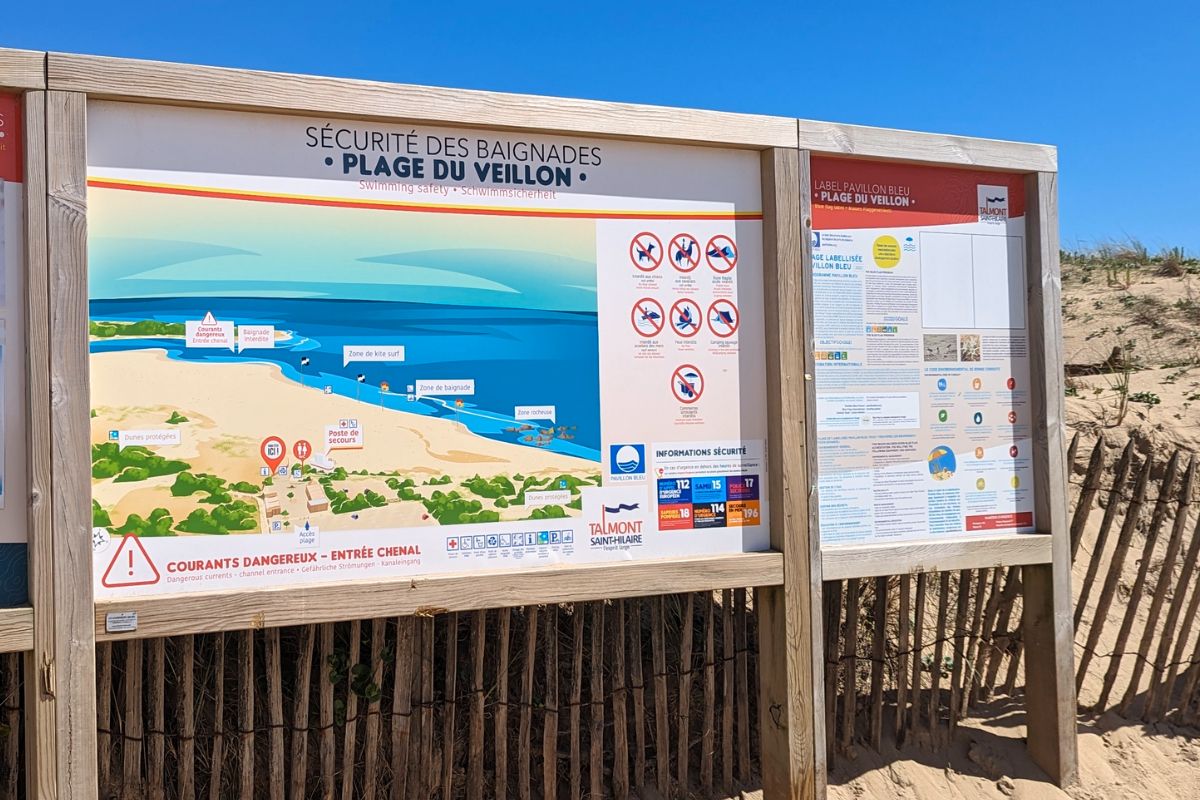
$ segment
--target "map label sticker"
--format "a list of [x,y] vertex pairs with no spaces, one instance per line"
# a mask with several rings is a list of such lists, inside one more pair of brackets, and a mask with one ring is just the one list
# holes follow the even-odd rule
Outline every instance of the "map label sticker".
[[325,427],[326,452],[347,449],[361,449],[363,445],[363,431],[358,420],[354,419],[339,420],[339,424]]
[[177,429],[161,429],[123,430],[116,431],[119,450],[129,446],[144,446],[149,447],[177,445],[181,444],[181,430]]
[[273,325],[240,325],[237,330],[239,352],[249,349],[273,349],[275,345],[275,329]]
[[297,546],[301,548],[316,548],[319,544],[319,528],[306,522],[303,526],[297,529]]
[[572,498],[572,494],[570,490],[557,490],[553,491],[526,491],[525,496],[526,506],[553,505],[564,505],[570,502]]
[[405,345],[344,345],[343,350],[343,366],[347,366],[352,362],[405,362]]
[[122,612],[110,612],[106,613],[105,622],[105,629],[107,633],[135,632],[138,627],[138,615],[137,611],[124,611]]
[[234,325],[233,321],[217,321],[211,311],[206,313],[202,320],[185,320],[185,345],[189,348],[211,348],[235,350]]
[[456,380],[417,380],[415,384],[417,396],[464,396],[475,395],[475,381],[471,379],[458,379]]
[[514,406],[514,419],[519,421],[528,420],[548,420],[552,423],[556,424],[556,407],[552,405],[533,405],[529,406]]

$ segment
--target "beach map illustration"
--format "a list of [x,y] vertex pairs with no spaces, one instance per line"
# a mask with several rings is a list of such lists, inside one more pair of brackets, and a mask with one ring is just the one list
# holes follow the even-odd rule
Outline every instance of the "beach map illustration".
[[[761,324],[760,216],[755,162],[739,153],[716,154],[717,169],[707,182],[688,175],[688,148],[535,139],[97,102],[90,109],[88,193],[93,529],[98,594],[153,593],[690,552],[764,548],[763,431],[741,409],[763,399],[745,388],[746,374],[762,370],[761,346],[741,347],[735,334]],[[656,304],[673,313],[672,325],[631,326],[630,309]],[[709,480],[707,492],[661,494],[663,480],[680,485]]]

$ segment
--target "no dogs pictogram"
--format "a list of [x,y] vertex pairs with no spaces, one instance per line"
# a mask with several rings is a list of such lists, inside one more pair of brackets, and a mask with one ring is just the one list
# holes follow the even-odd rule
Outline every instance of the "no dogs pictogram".
[[703,394],[704,386],[703,377],[698,368],[689,364],[685,364],[676,368],[672,373],[671,384],[672,392],[680,403],[691,404],[697,402]]
[[727,273],[733,270],[736,265],[738,256],[736,245],[732,239],[725,235],[716,235],[710,239],[705,249],[705,255],[709,265],[713,270],[719,273]]
[[102,585],[109,588],[140,586],[157,584],[161,576],[138,537],[132,534],[126,534],[101,580]]
[[636,332],[641,336],[647,338],[653,337],[660,333],[665,325],[665,316],[661,304],[652,298],[643,298],[635,303],[631,312],[631,321]]
[[690,272],[698,266],[700,261],[699,245],[696,239],[688,234],[679,234],[673,237],[668,248],[673,266],[680,272]]
[[630,246],[630,256],[633,263],[639,270],[650,272],[656,269],[661,265],[663,257],[663,250],[661,241],[655,234],[648,232],[640,232],[632,240]]

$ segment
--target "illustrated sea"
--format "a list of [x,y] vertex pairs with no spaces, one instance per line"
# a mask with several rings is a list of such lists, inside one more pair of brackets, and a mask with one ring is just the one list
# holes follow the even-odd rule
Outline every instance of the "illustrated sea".
[[[171,359],[203,363],[246,362],[277,364],[287,378],[317,391],[328,391],[389,409],[456,420],[481,437],[530,446],[530,423],[545,432],[554,426],[556,435],[535,437],[536,447],[594,461],[600,461],[599,384],[597,318],[595,313],[425,304],[394,301],[365,302],[361,300],[192,297],[112,300],[90,300],[92,321],[181,323],[202,319],[210,311],[218,321],[231,321],[238,325],[271,325],[288,334],[271,348],[232,352],[227,349],[184,348],[184,336],[92,338],[91,353],[148,349],[165,350]],[[407,388],[420,380],[475,380],[475,395],[408,399]],[[405,345],[404,362],[343,362],[344,345]],[[555,406],[557,420],[514,420],[514,406]],[[247,403],[270,403],[270,397],[245,397]],[[380,392],[385,381],[391,391]]]

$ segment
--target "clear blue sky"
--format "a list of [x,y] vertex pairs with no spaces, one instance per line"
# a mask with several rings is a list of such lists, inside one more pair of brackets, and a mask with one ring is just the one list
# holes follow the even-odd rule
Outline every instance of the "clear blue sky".
[[1060,148],[1060,213],[1063,245],[1084,245],[1104,239],[1138,237],[1152,249],[1177,244],[1200,256],[1200,147],[1200,17],[1191,3],[1037,2],[972,3],[650,3],[493,2],[377,3],[156,2],[8,4],[0,18],[0,46],[70,51],[437,85],[798,116],[814,119],[1053,143]]

